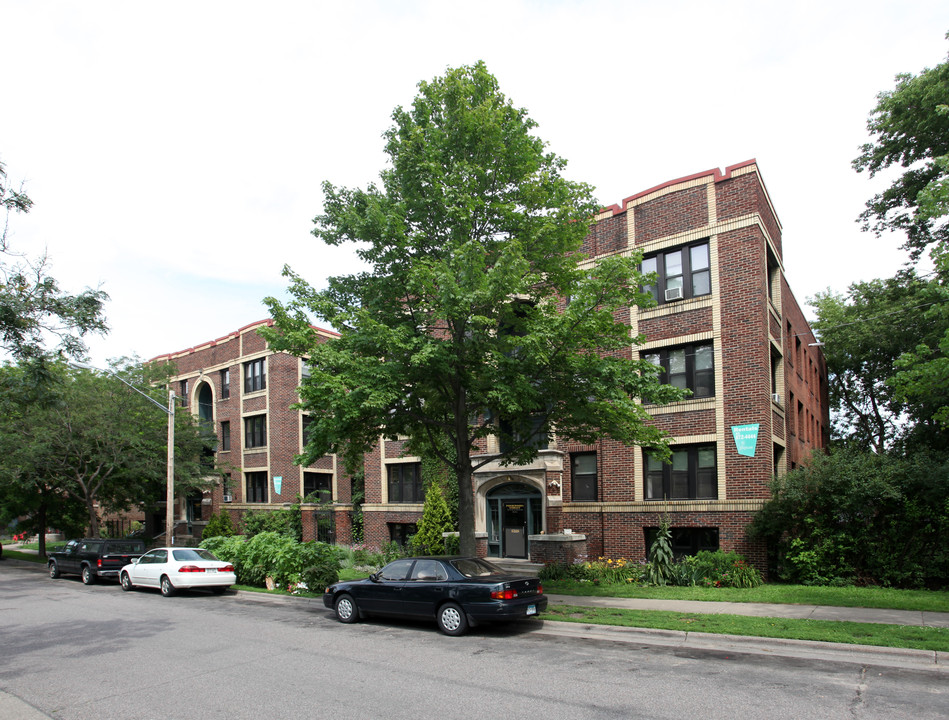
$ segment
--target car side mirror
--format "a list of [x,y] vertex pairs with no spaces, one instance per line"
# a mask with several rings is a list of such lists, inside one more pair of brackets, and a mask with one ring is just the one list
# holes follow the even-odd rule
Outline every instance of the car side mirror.
[[372,573],[369,577],[370,580],[375,583],[379,582],[381,577],[379,572],[375,572],[377,573]]

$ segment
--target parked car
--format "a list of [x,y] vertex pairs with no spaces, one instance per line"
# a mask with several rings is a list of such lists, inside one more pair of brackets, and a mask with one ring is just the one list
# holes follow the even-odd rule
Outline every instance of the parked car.
[[68,541],[62,550],[49,553],[47,563],[50,577],[55,579],[65,574],[79,574],[84,584],[92,584],[99,578],[117,579],[121,568],[145,552],[145,540],[136,539],[85,538]]
[[324,606],[333,610],[342,623],[351,623],[369,615],[435,619],[441,631],[448,635],[462,635],[469,627],[488,622],[507,622],[538,615],[547,607],[547,599],[538,578],[511,574],[482,559],[470,557],[420,557],[395,560],[367,579],[336,583],[327,587],[323,595]]
[[220,560],[209,551],[203,548],[163,547],[151,550],[122,568],[119,578],[123,590],[128,591],[138,587],[150,587],[159,588],[163,596],[172,596],[176,590],[200,588],[208,589],[218,594],[222,593],[237,581],[233,564]]

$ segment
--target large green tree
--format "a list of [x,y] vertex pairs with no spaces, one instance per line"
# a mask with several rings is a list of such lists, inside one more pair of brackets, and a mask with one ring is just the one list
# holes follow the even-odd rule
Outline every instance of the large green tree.
[[14,251],[9,244],[8,225],[10,213],[27,213],[34,203],[21,187],[17,189],[10,186],[4,165],[0,162],[0,203],[5,213],[3,230],[0,236],[0,341],[0,347],[15,358],[32,361],[34,373],[44,371],[49,341],[54,340],[53,353],[77,358],[83,355],[85,348],[82,337],[89,333],[104,333],[108,330],[103,311],[108,295],[100,289],[87,289],[77,294],[65,293],[48,271],[48,259],[45,255],[31,260]]
[[[0,485],[5,501],[5,512],[20,515],[46,514],[49,525],[57,526],[56,512],[79,503],[84,508],[89,535],[99,536],[99,513],[119,511],[150,504],[164,496],[166,478],[167,416],[145,397],[112,375],[71,368],[61,363],[50,363],[50,382],[36,383],[31,371],[22,365],[6,365],[0,371]],[[206,487],[211,471],[208,452],[215,439],[184,409],[175,416],[175,481],[178,494]],[[166,370],[123,361],[112,368],[114,373],[160,402],[163,391],[155,384],[163,379]],[[36,504],[37,495],[51,501],[41,507]]]
[[828,367],[829,397],[834,419],[833,438],[850,446],[878,453],[909,444],[939,447],[941,434],[932,422],[938,396],[921,396],[911,399],[894,387],[894,379],[900,371],[906,353],[938,343],[949,325],[944,306],[946,299],[944,288],[931,278],[921,278],[912,270],[904,270],[893,278],[854,283],[844,294],[827,291],[810,300],[818,316],[813,325],[821,338]]
[[872,141],[862,146],[861,153],[852,163],[858,172],[867,171],[872,178],[879,172],[898,167],[905,168],[888,188],[871,199],[861,217],[865,228],[880,233],[886,230],[906,232],[906,247],[917,257],[932,244],[945,244],[949,236],[949,228],[943,220],[949,205],[949,66],[948,60],[916,75],[906,73],[897,76],[895,88],[879,93],[877,105],[871,113],[867,125]]
[[[381,188],[347,189],[325,184],[323,213],[316,218],[315,235],[330,246],[352,242],[369,271],[330,279],[327,289],[317,290],[288,268],[292,301],[266,300],[276,324],[266,335],[273,348],[308,357],[313,371],[300,390],[301,404],[312,419],[305,461],[327,452],[339,452],[355,463],[381,436],[408,436],[416,450],[425,447],[449,467],[457,480],[461,553],[475,553],[472,471],[498,458],[507,463],[527,463],[550,432],[588,443],[607,435],[627,444],[663,447],[663,436],[651,423],[640,402],[663,402],[678,397],[678,390],[659,384],[655,366],[629,358],[629,349],[642,338],[631,336],[626,307],[650,301],[640,290],[639,257],[615,256],[589,266],[579,252],[597,208],[590,186],[564,178],[565,164],[532,132],[537,124],[505,97],[482,62],[421,83],[411,108],[396,107],[385,140],[390,166],[381,173]],[[309,324],[317,317],[329,322],[342,336],[321,344]],[[500,437],[500,455],[484,454],[486,437]]]

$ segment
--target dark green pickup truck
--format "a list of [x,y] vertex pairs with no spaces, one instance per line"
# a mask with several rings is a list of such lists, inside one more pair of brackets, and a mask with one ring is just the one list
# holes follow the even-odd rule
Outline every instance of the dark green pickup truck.
[[49,576],[55,580],[64,574],[79,574],[84,584],[91,584],[101,577],[117,579],[121,568],[146,552],[144,540],[132,538],[122,539],[79,539],[69,541],[62,551],[50,553],[48,557]]

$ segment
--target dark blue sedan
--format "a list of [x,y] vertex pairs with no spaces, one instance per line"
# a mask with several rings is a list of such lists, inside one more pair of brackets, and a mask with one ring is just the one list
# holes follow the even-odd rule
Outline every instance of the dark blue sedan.
[[535,616],[544,611],[548,603],[538,578],[511,574],[482,559],[466,557],[417,557],[393,561],[366,579],[332,584],[325,589],[323,600],[326,607],[334,610],[337,618],[344,623],[351,623],[369,615],[434,619],[443,633],[450,635],[462,635],[469,627],[488,622],[507,622]]

